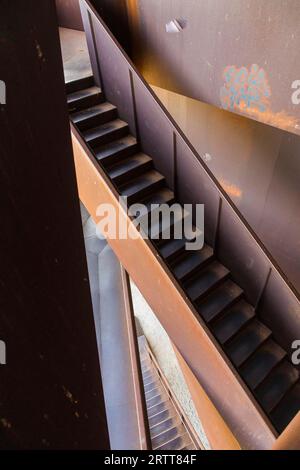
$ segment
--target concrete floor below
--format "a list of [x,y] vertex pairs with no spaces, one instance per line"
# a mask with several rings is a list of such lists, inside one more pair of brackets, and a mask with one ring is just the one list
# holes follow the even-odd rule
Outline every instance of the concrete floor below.
[[91,75],[92,73],[89,55],[87,45],[85,33],[80,31],[66,28],[59,28],[60,39],[62,55],[64,69],[65,83]]

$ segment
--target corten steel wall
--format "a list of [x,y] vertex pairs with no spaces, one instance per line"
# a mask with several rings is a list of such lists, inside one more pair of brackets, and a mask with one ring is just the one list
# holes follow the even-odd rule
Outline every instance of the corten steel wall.
[[0,366],[1,387],[0,396],[0,449],[100,449],[109,447],[98,355],[92,309],[71,143],[60,49],[54,2],[50,0],[21,2],[14,0],[2,0],[0,22],[0,75],[7,85],[7,104],[0,107],[0,185],[1,189],[0,274],[0,338],[7,343],[7,364]]
[[224,189],[271,253],[296,289],[300,292],[300,248],[299,237],[300,215],[300,137],[272,127],[218,109],[214,107],[169,91],[154,86],[155,92],[186,134],[202,158],[217,178]]
[[[150,155],[158,169],[165,173],[180,202],[205,204],[206,238],[214,247],[220,260],[231,270],[233,278],[238,280],[247,297],[267,323],[272,323],[272,328],[279,343],[288,349],[291,343],[300,333],[300,300],[286,282],[275,262],[267,252],[242,216],[234,206],[212,173],[206,166],[147,85],[87,0],[80,0],[95,82],[100,85],[107,100],[118,107],[120,117],[129,123],[130,131],[139,138],[142,151]],[[237,437],[249,447],[265,448],[275,436],[262,412],[249,397],[202,321],[195,313],[187,298],[183,294],[177,282],[156,256],[150,243],[139,236],[134,242],[129,238],[125,241],[110,239],[111,246],[159,318],[162,324],[205,388],[236,433]],[[75,160],[82,200],[96,221],[96,208],[99,200],[112,202],[120,211],[115,190],[76,132],[72,126]],[[245,400],[242,408],[245,415],[241,418],[241,410],[232,406],[233,392],[238,400]],[[222,388],[215,385],[223,378],[230,386]],[[164,296],[154,295],[158,288],[164,292]],[[247,430],[240,425],[241,419],[247,422]],[[210,367],[214,361],[220,364],[215,368]],[[247,414],[251,410],[251,419],[248,424]],[[171,300],[165,303],[166,296]]]
[[79,0],[55,0],[59,26],[74,29],[83,31],[83,26],[80,11],[79,4]]
[[[130,38],[128,21],[126,0],[93,0],[91,2],[96,9],[125,49],[129,52],[131,43]],[[74,29],[83,30],[83,26],[81,16],[79,5],[79,0],[55,0],[59,23],[59,26]]]
[[[300,134],[300,104],[293,104],[291,98],[294,91],[291,87],[293,82],[300,79],[299,45],[300,41],[300,2],[296,0],[163,0],[127,0],[129,14],[133,31],[134,59],[150,83],[232,111],[295,133]],[[167,34],[165,28],[166,23],[173,19],[181,20],[184,28],[179,34]]]
[[[294,0],[281,2],[249,0],[244,9],[243,2],[234,0],[181,1],[127,0],[128,9],[133,40],[133,57],[140,70],[151,84],[160,85],[154,89],[165,105],[246,219],[276,260],[292,284],[300,293],[300,245],[299,241],[300,207],[300,138],[292,134],[208,105],[187,97],[189,96],[221,106],[220,93],[223,83],[222,70],[229,64],[239,67],[253,63],[262,64],[273,92],[268,99],[275,117],[282,109],[292,115],[299,115],[300,105],[293,105],[291,99],[291,81],[300,78],[299,62],[296,58],[299,30],[300,4]],[[186,19],[186,26],[180,34],[166,34],[164,25],[172,18]],[[284,112],[280,115],[283,120],[274,124],[284,128]],[[267,105],[264,116],[270,115]],[[173,93],[168,90],[179,91],[182,95]]]

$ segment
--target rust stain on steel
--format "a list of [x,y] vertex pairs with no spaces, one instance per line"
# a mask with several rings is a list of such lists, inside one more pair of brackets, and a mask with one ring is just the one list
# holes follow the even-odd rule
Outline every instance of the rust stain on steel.
[[220,183],[225,191],[233,198],[241,198],[243,193],[241,189],[242,188],[240,188],[232,183],[229,182],[221,178],[220,179]]
[[148,240],[144,240],[128,217],[125,210],[119,205],[118,194],[72,125],[72,132],[73,150],[80,198],[97,224],[98,218],[96,214],[97,208],[101,203],[108,203],[114,206],[119,220],[136,233],[136,239],[111,239],[107,240],[122,264],[144,296],[172,340],[220,412],[243,447],[251,449],[269,449],[275,441],[275,432],[261,409],[252,398],[208,330],[177,282],[167,267],[162,265],[162,261],[156,253]]

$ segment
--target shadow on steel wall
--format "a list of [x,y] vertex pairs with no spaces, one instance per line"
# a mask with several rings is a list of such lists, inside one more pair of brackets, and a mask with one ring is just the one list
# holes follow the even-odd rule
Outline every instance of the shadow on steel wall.
[[[92,0],[91,2],[107,24],[123,47],[128,52],[130,51],[129,30],[126,4],[126,0]],[[83,26],[79,6],[79,0],[56,0],[56,4],[59,26],[79,30],[83,30]]]

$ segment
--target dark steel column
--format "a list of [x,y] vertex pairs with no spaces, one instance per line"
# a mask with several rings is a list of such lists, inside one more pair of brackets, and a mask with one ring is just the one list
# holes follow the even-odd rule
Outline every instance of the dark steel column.
[[0,242],[0,338],[6,345],[6,365],[0,365],[0,448],[29,449],[100,449],[109,447],[100,371],[85,255],[66,103],[56,15],[54,2],[49,0],[20,2],[13,0],[2,0],[1,4],[0,27],[0,79],[6,83],[6,104],[0,107],[0,207],[1,219]]

